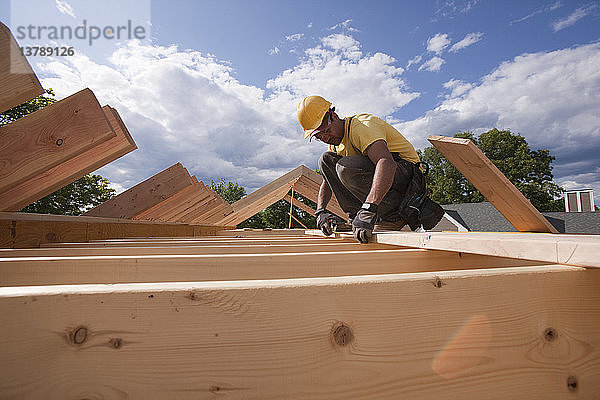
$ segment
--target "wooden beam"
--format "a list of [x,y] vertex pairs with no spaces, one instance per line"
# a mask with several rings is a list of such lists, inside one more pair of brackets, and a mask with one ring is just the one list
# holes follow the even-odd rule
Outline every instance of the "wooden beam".
[[0,192],[8,190],[54,167],[67,160],[72,158],[105,141],[116,136],[108,120],[91,90],[85,89],[77,93],[8,124],[0,127],[0,136],[2,140],[0,147]]
[[73,242],[86,242],[90,240],[97,240],[113,238],[146,237],[166,236],[171,237],[183,236],[188,237],[213,235],[224,227],[157,222],[137,221],[107,218],[78,217],[20,213],[12,213],[0,212],[0,248],[28,248],[39,247],[44,244],[50,243]]
[[31,178],[8,190],[0,193],[0,211],[17,211],[37,200],[61,188],[136,149],[136,145],[116,110],[108,106],[103,106],[103,110],[116,134],[116,136],[68,160],[36,176]]
[[427,249],[442,250],[505,257],[511,257],[519,259],[586,267],[600,267],[600,235],[584,235],[513,233],[463,232],[429,232],[425,233],[407,232],[391,232],[374,235],[374,239],[377,243],[392,244]]
[[458,169],[519,232],[542,232],[559,233],[556,229],[523,195],[482,152],[471,140],[465,139],[440,136],[429,136],[428,140]]
[[1,372],[0,397],[42,399],[89,398],[197,399],[221,396],[248,399],[456,399],[594,399],[600,391],[600,290],[600,271],[560,266],[370,276],[255,281],[23,287],[0,287],[0,312],[4,323],[0,332]]
[[142,212],[134,216],[133,219],[138,220],[158,220],[167,221],[175,215],[189,209],[190,206],[204,201],[208,201],[209,197],[208,193],[203,190],[201,185],[194,183],[194,184],[186,187],[175,194],[162,201]]
[[109,200],[83,214],[89,216],[120,218],[125,218],[130,219],[175,194],[181,190],[194,184],[189,174],[181,164],[177,163]]
[[168,243],[154,243],[149,241],[149,245],[113,246],[108,245],[102,246],[89,245],[85,247],[56,247],[25,249],[0,249],[0,258],[35,257],[88,256],[117,256],[124,255],[128,256],[143,255],[173,255],[208,254],[239,254],[298,253],[322,251],[332,251],[337,252],[344,251],[365,250],[398,249],[396,246],[373,243],[362,246],[357,242],[352,243],[344,242],[315,242],[311,243],[301,242],[264,243],[224,242],[204,242],[204,244],[197,243],[175,246]]
[[19,105],[40,95],[44,94],[44,90],[26,58],[22,53],[9,28],[0,22],[0,64],[0,113]]
[[[315,210],[306,204],[296,199],[293,203],[293,205],[301,209],[310,215],[315,216]],[[291,196],[287,195],[283,198],[289,203],[293,202],[292,201]]]
[[286,253],[161,255],[49,257],[0,258],[0,286],[20,286],[107,283],[208,281],[217,280],[274,279],[375,274],[389,274],[477,268],[506,267],[529,265],[539,265],[543,263],[476,255],[415,249],[333,251],[325,248],[321,251]]

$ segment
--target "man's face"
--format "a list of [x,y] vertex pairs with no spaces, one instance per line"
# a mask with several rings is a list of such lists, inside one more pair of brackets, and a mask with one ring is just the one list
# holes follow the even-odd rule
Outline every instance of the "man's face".
[[317,128],[316,132],[311,136],[330,145],[336,146],[340,144],[343,138],[344,132],[344,121],[338,118],[332,111],[328,111],[323,120],[322,124]]

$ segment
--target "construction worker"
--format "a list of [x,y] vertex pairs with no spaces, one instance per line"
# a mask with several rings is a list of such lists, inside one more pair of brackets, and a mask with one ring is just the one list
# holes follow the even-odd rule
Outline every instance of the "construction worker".
[[367,243],[376,225],[387,230],[400,230],[406,223],[414,230],[421,228],[430,229],[438,223],[444,213],[441,207],[427,197],[424,174],[428,171],[423,166],[414,148],[399,132],[386,122],[371,114],[360,114],[342,119],[336,113],[330,102],[319,96],[308,96],[301,101],[297,108],[298,119],[304,131],[305,140],[314,138],[329,144],[329,151],[323,152],[318,164],[324,179],[319,192],[316,215],[318,228],[327,236],[332,234],[337,217],[325,209],[333,193],[341,207],[348,214],[354,237],[362,243]]

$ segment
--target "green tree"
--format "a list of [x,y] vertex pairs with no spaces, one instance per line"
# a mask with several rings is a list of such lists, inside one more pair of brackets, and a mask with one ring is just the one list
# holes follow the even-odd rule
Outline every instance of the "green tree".
[[[548,150],[531,150],[525,139],[519,134],[514,134],[507,130],[501,131],[495,128],[487,132],[483,133],[477,138],[470,132],[462,132],[453,136],[457,137],[471,139],[482,151],[503,173],[533,204],[539,211],[564,211],[564,202],[560,199],[563,189],[553,181],[552,166],[555,157],[551,156]],[[419,154],[424,162],[429,163],[431,168],[428,178],[428,185],[432,191],[432,199],[442,204],[478,202],[486,201],[482,194],[447,160],[433,147],[429,147]]]
[[215,180],[211,180],[209,187],[216,192],[226,201],[231,204],[239,200],[246,195],[245,189],[236,182],[226,182],[223,178],[218,182],[213,181]]
[[[110,182],[99,175],[87,175],[76,181],[37,201],[25,207],[21,212],[40,213],[71,215],[79,215],[88,209],[101,203],[109,199],[115,195],[115,190],[109,187]],[[45,94],[35,98],[0,114],[0,126],[14,121],[55,102],[56,102],[55,95],[52,89],[45,89]]]

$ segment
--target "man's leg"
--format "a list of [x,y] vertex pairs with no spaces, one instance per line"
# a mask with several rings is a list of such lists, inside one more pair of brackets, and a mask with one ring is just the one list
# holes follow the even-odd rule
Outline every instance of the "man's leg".
[[[336,164],[336,170],[338,178],[345,188],[353,194],[362,204],[368,195],[372,185],[375,170],[375,166],[368,157],[359,155],[342,157]],[[397,166],[393,182],[391,187],[378,206],[378,214],[383,220],[390,221],[396,221],[400,219],[398,207],[401,201],[412,176],[412,170],[402,162],[396,162]]]
[[319,160],[318,164],[325,180],[331,189],[343,210],[351,216],[354,216],[361,207],[363,203],[359,199],[348,190],[341,181],[336,171],[336,166],[338,162],[342,157],[335,153],[329,151],[322,154]]

